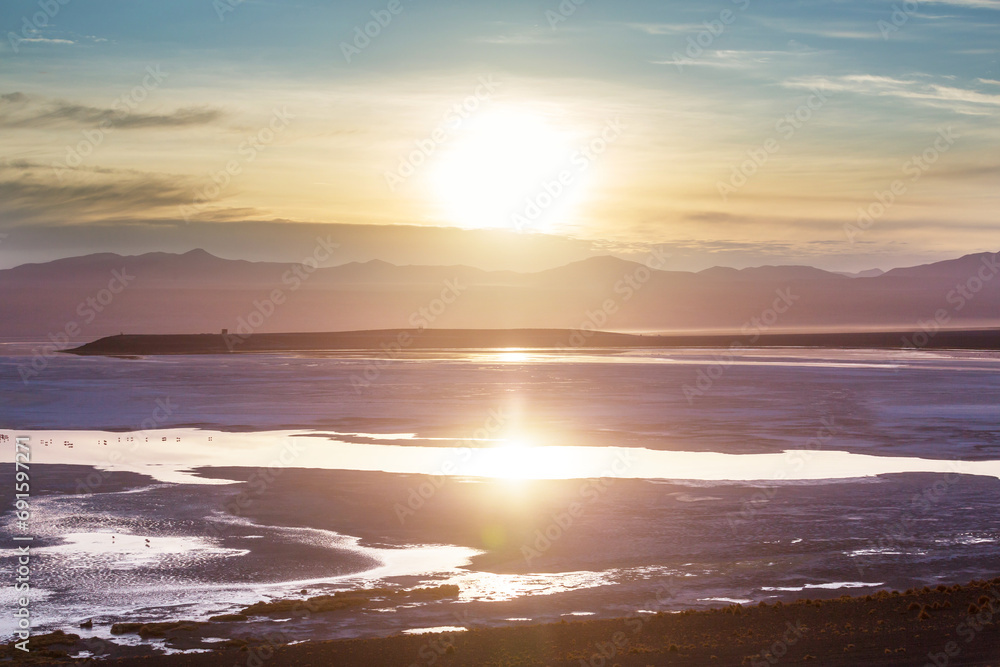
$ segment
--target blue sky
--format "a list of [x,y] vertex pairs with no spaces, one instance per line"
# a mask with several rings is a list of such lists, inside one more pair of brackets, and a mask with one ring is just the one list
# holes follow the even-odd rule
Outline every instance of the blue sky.
[[[900,265],[1000,247],[996,216],[1000,167],[999,1],[899,2],[571,2],[451,2],[420,0],[353,2],[175,1],[13,0],[0,7],[0,132],[0,234],[0,265],[101,249],[132,252],[205,247],[216,254],[292,260],[313,224],[339,232],[357,260],[378,256],[410,264],[455,261],[435,238],[458,238],[467,264],[531,268],[593,253],[643,254],[652,244],[671,248],[678,268],[802,262],[842,270]],[[496,84],[460,122],[444,122],[448,110],[474,96],[485,79]],[[386,187],[422,140],[434,146],[398,187]],[[393,243],[398,226],[427,228],[427,243]],[[565,171],[566,185],[549,203],[544,190]],[[219,228],[257,238],[227,246]],[[513,254],[499,258],[489,248],[499,233]],[[374,38],[353,43],[366,24]]]

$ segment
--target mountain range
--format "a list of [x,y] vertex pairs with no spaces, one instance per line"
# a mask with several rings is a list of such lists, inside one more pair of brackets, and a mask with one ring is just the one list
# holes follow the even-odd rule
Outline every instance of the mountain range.
[[377,260],[329,267],[222,259],[199,249],[182,254],[157,253],[129,256],[101,253],[0,270],[0,336],[11,338],[67,337],[75,344],[122,332],[133,334],[168,333],[335,331],[421,327],[465,329],[500,328],[595,329],[632,332],[843,331],[874,329],[989,327],[1000,325],[1000,253],[980,253],[931,264],[849,276],[805,266],[768,266],[740,269],[717,267],[698,272],[665,271],[609,256],[597,257],[534,273],[482,270],[467,266],[399,266]]

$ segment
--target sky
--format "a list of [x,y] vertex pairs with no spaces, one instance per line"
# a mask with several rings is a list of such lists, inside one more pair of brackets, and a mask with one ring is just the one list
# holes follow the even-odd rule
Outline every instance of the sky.
[[207,250],[222,257],[292,261],[308,255],[320,235],[340,244],[341,262],[381,259],[399,264],[467,264],[489,269],[537,270],[602,253],[641,260],[654,247],[669,253],[673,270],[803,263],[840,272],[911,265],[1000,248],[1000,67],[1000,0],[919,2],[718,0],[706,1],[509,0],[502,2],[425,0],[4,0],[0,19],[0,268],[86,253]]

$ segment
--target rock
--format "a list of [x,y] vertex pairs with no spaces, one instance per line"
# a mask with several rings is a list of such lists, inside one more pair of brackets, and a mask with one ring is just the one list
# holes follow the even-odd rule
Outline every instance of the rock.
[[215,616],[209,618],[209,621],[216,622],[231,622],[244,621],[248,620],[248,616],[244,614],[240,614],[223,614]]

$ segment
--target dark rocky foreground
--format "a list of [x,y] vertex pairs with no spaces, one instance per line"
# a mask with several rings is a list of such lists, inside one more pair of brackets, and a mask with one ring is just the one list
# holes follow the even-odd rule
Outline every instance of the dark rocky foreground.
[[907,348],[1000,350],[1000,330],[934,330],[759,334],[759,328],[753,332],[728,334],[636,335],[588,330],[534,329],[431,330],[411,329],[318,333],[251,333],[148,335],[123,335],[106,337],[67,351],[79,355],[125,356],[167,354],[221,354],[237,352],[283,352],[357,350],[376,350],[394,353],[410,350],[506,348],[514,347],[546,349],[688,347],[730,348],[763,347],[821,347],[898,349]]
[[[592,621],[469,630],[465,632],[319,642],[285,645],[279,639],[232,642],[220,650],[196,654],[118,658],[100,662],[109,666],[196,667],[220,665],[383,666],[436,665],[555,666],[602,665],[627,667],[653,665],[748,665],[752,667],[778,664],[853,665],[953,665],[1000,666],[1000,582],[999,578],[958,586],[915,589],[828,600],[800,600],[795,603],[723,608]],[[6,646],[0,658],[19,664],[57,664],[70,662],[66,652],[86,648],[69,635],[33,639],[34,652],[26,654]],[[188,627],[178,623],[176,629],[165,631],[168,643],[182,647]]]

